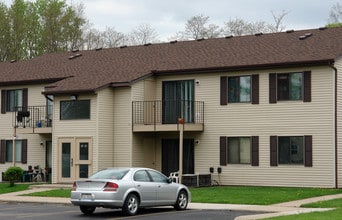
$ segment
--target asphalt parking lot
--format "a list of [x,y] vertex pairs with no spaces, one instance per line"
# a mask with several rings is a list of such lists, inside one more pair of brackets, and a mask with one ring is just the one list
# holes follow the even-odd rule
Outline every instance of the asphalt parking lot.
[[12,220],[16,219],[35,220],[72,220],[81,219],[85,220],[92,219],[106,219],[104,220],[119,219],[154,220],[161,219],[165,220],[184,219],[203,220],[201,219],[230,220],[238,216],[245,215],[251,215],[259,212],[230,210],[196,210],[176,211],[172,208],[168,207],[156,208],[150,208],[141,210],[137,216],[124,216],[120,210],[115,210],[98,208],[92,216],[86,216],[81,213],[78,207],[70,205],[56,204],[23,203],[5,202],[0,202],[0,219]]

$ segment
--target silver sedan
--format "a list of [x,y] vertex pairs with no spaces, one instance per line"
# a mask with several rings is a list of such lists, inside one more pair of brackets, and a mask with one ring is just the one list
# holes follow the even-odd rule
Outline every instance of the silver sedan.
[[96,173],[86,180],[79,180],[73,183],[73,186],[71,194],[71,203],[80,207],[80,209],[85,215],[90,215],[95,211],[96,207],[113,208],[121,208],[124,213],[128,215],[135,215],[141,207],[166,206],[173,206],[177,210],[185,210],[191,199],[191,194],[187,187],[184,185],[172,182],[170,178],[155,170],[147,168],[109,168]]

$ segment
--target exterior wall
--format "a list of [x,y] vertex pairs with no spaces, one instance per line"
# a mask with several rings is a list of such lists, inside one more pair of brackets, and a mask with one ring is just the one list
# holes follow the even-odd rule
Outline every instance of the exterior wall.
[[107,88],[97,92],[97,107],[98,117],[97,126],[98,146],[94,148],[94,152],[98,151],[97,152],[98,157],[94,157],[94,165],[93,169],[96,170],[102,169],[108,167],[114,167],[114,161],[113,159],[114,155],[114,137],[113,133],[114,125],[114,116],[113,112],[115,111],[114,106],[114,90],[111,88]]
[[[52,146],[52,162],[53,166],[52,173],[52,182],[54,183],[58,182],[58,173],[60,166],[58,163],[58,159],[60,155],[58,155],[58,140],[61,138],[92,138],[92,146],[93,151],[92,154],[93,158],[98,158],[98,154],[96,146],[98,146],[97,127],[98,114],[97,111],[97,100],[96,95],[79,95],[77,100],[91,100],[90,109],[90,119],[78,120],[59,120],[60,112],[60,101],[70,100],[70,96],[58,96],[54,97],[54,114],[53,123]],[[92,166],[93,172],[96,167],[96,163]]]
[[[16,134],[16,133],[13,127],[14,113],[10,112],[5,113],[7,114],[0,114],[0,120],[1,124],[0,129],[0,139],[12,140],[15,135],[18,140],[26,139],[28,140],[27,147],[27,163],[23,164],[20,162],[11,162],[0,164],[0,182],[2,181],[1,176],[1,172],[5,172],[7,168],[15,165],[27,170],[29,165],[35,166],[38,165],[42,168],[46,167],[45,166],[45,146],[42,147],[40,144],[41,143],[51,139],[50,135],[28,134]],[[5,89],[7,90],[28,88],[28,105],[33,106],[46,105],[46,99],[41,93],[45,85],[19,85],[21,86],[1,87],[0,89]],[[1,96],[0,98],[0,104],[1,102]]]
[[338,147],[337,154],[338,161],[337,162],[338,171],[337,182],[338,188],[342,188],[342,116],[341,112],[342,108],[342,74],[342,57],[341,57],[335,62],[335,66],[337,70],[337,139],[338,137],[337,142]]
[[[333,97],[334,91],[334,74],[330,67],[301,67],[289,69],[275,69],[264,71],[251,71],[208,74],[166,76],[158,78],[156,84],[156,100],[161,99],[162,80],[187,80],[192,79],[199,80],[199,84],[195,85],[195,101],[205,101],[205,125],[204,132],[192,134],[194,138],[199,140],[199,144],[195,146],[195,173],[208,173],[209,167],[215,167],[214,178],[224,185],[259,185],[282,186],[327,187],[334,187],[334,101]],[[304,165],[279,165],[275,167],[270,166],[270,135],[287,136],[294,136],[313,135],[313,167],[304,167]],[[285,101],[274,104],[269,104],[269,73],[281,73],[312,70],[312,102],[292,101]],[[251,165],[231,164],[222,167],[222,173],[219,177],[215,168],[220,167],[219,160],[219,136],[235,137],[242,136],[259,136],[259,166],[253,168]],[[255,105],[248,103],[237,103],[220,106],[220,76],[248,75],[259,74],[259,104]]]
[[114,145],[114,166],[119,167],[132,166],[133,162],[132,157],[132,126],[131,122],[132,112],[132,105],[131,88],[127,87],[121,88],[115,88],[114,95]]

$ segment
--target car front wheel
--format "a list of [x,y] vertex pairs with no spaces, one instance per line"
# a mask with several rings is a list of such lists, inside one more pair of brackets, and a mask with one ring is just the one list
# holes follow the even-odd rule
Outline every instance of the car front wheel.
[[134,194],[129,194],[126,199],[125,201],[122,209],[125,214],[130,216],[135,215],[138,211],[139,205],[139,201],[136,195]]
[[188,195],[186,191],[185,190],[181,190],[178,195],[177,200],[174,206],[176,210],[185,210],[187,208],[188,202]]
[[90,215],[93,214],[96,208],[97,207],[82,206],[80,206],[80,209],[82,213],[86,215]]

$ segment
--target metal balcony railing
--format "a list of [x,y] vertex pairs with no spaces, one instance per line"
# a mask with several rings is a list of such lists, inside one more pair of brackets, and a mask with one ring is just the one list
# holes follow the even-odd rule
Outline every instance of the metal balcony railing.
[[26,107],[17,107],[15,108],[14,117],[14,126],[17,128],[41,128],[52,127],[52,106],[28,106]]
[[184,118],[185,123],[202,124],[204,123],[204,102],[200,101],[179,100],[169,101],[133,101],[132,105],[133,119],[133,124],[147,125],[164,124],[177,124],[179,118]]

